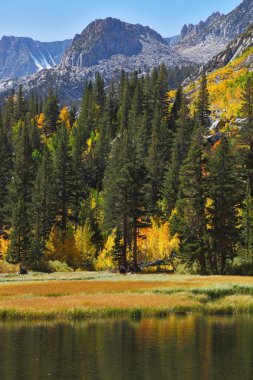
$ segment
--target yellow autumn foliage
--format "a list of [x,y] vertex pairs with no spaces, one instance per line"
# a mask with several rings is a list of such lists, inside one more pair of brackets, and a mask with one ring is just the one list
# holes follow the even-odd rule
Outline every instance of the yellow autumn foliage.
[[66,262],[70,266],[74,268],[78,268],[82,263],[82,257],[80,251],[77,249],[74,231],[71,227],[67,231],[66,236],[64,241],[62,241],[60,232],[58,228],[54,226],[51,231],[49,238],[46,244],[46,259],[54,261],[54,260],[58,260],[62,262]]
[[86,141],[87,149],[85,153],[87,156],[90,153],[94,144],[99,138],[99,132],[96,130],[92,132],[90,138]]
[[[230,120],[239,116],[242,104],[242,95],[244,86],[249,75],[251,75],[249,70],[246,66],[245,63],[249,57],[253,55],[253,47],[250,47],[239,57],[235,59],[225,66],[207,74],[207,85],[209,94],[210,110],[214,113],[219,112],[219,114],[222,118]],[[199,80],[189,84],[189,85],[184,88],[184,92],[185,92],[190,101],[190,112],[193,117],[196,107],[196,101],[200,84]],[[174,90],[167,93],[167,98],[169,105],[175,98],[176,92]]]
[[95,257],[96,253],[96,247],[92,241],[93,235],[94,234],[90,225],[89,221],[87,220],[84,225],[85,226],[79,226],[76,231],[75,234],[75,245],[78,252],[78,254],[82,261],[82,263],[87,263],[87,265],[93,261]]
[[65,124],[66,128],[69,130],[71,129],[70,118],[69,112],[67,107],[65,105],[60,111],[58,121],[59,124]]
[[112,269],[115,267],[115,264],[114,264],[111,252],[112,252],[115,242],[115,229],[108,237],[106,242],[96,261],[95,265],[95,269],[99,271],[101,270],[105,270]]
[[0,236],[0,259],[5,259],[10,241],[1,235]]
[[40,113],[40,115],[39,115],[37,120],[38,128],[41,128],[39,129],[43,128],[45,121],[45,115],[44,113]]
[[168,222],[161,224],[152,219],[151,227],[147,228],[141,229],[140,234],[138,241],[139,261],[150,261],[168,258],[173,251],[179,251],[179,240],[178,236],[171,236]]

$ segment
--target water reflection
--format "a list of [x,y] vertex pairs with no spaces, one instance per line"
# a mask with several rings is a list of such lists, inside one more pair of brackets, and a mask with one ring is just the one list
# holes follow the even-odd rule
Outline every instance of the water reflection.
[[0,380],[32,379],[79,380],[173,380],[222,380],[226,378],[230,380],[242,379],[247,380],[253,379],[253,318],[249,316],[224,318],[220,317],[204,317],[192,315],[185,317],[173,316],[166,320],[150,319],[140,321],[124,320],[75,323],[71,324],[55,323],[0,323]]

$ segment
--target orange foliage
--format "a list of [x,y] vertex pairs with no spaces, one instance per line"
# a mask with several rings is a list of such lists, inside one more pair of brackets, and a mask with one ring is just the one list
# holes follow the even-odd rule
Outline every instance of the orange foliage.
[[217,141],[212,145],[211,150],[212,152],[214,150],[220,145],[221,141],[222,140],[219,140]]

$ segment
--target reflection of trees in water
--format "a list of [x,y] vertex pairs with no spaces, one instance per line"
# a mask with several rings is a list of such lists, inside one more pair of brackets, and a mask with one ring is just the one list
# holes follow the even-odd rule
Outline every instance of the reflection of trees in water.
[[225,373],[227,378],[251,378],[253,369],[253,346],[252,342],[253,330],[253,317],[228,318],[218,317],[203,317],[195,315],[190,315],[185,317],[173,316],[167,319],[146,319],[139,321],[121,320],[63,324],[47,323],[0,323],[0,330],[1,337],[0,344],[0,379],[43,379],[49,378],[59,380],[69,379],[74,380],[82,379],[87,380],[140,380],[164,380],[187,380],[207,380],[212,379],[222,380]]

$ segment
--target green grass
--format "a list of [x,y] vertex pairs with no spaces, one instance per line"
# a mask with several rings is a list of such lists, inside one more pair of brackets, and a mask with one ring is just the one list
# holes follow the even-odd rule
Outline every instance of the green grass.
[[[230,285],[221,285],[210,287],[192,288],[188,288],[188,292],[190,292],[194,295],[206,295],[210,301],[211,300],[219,299],[226,296],[235,295],[249,295],[253,296],[253,285],[246,285],[232,284]],[[153,291],[154,293],[167,294],[172,294],[185,292],[185,288],[170,288],[166,289],[156,289]]]

